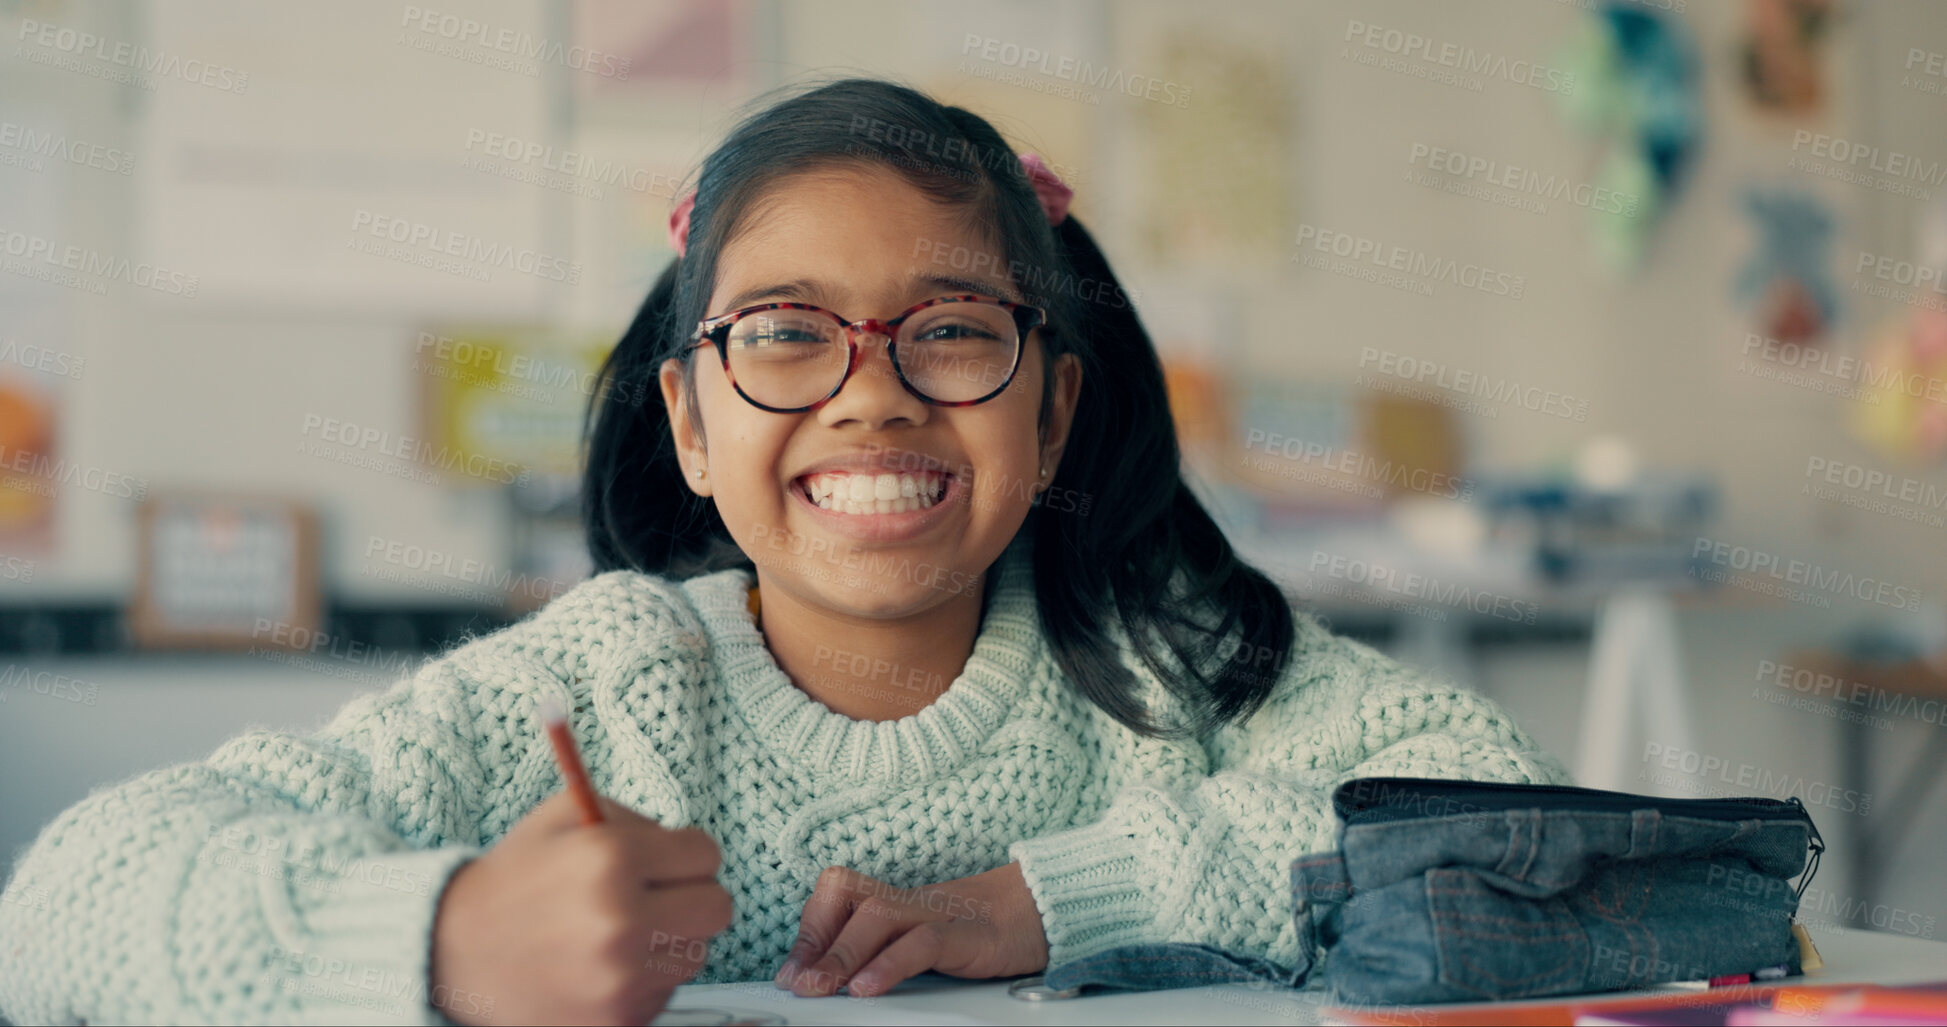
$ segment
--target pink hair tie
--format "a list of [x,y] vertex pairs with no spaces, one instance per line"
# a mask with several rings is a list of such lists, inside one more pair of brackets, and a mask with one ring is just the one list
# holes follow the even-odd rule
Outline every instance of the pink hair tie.
[[1066,218],[1073,191],[1036,154],[1024,153],[1019,158],[1024,171],[1027,175],[1050,225],[1058,225]]
[[682,198],[669,216],[668,227],[670,244],[680,258],[686,254],[691,215],[696,199],[696,190],[690,190]]

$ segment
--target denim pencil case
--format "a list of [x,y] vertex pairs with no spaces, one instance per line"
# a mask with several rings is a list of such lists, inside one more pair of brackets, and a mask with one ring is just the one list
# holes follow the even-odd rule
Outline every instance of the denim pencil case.
[[[1300,857],[1290,867],[1302,961],[1297,971],[1344,1003],[1377,1004],[1499,1000],[1640,987],[1662,982],[1748,974],[1779,976],[1801,973],[1801,949],[1793,918],[1824,845],[1809,814],[1796,798],[1669,799],[1581,788],[1402,778],[1361,778],[1340,785],[1332,800],[1342,823],[1339,850]],[[1322,966],[1311,966],[1314,943],[1324,951]]]

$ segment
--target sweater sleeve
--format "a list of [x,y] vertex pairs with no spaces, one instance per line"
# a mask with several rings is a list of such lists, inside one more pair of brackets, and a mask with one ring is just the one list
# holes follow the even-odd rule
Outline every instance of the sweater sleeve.
[[1360,776],[1411,776],[1523,783],[1567,783],[1569,774],[1492,703],[1478,695],[1418,674],[1366,646],[1332,634],[1302,613],[1291,658],[1264,707],[1241,724],[1225,725],[1204,742],[1211,774],[1174,787],[1153,780],[1126,785],[1093,824],[1014,843],[1010,848],[1042,914],[1053,966],[1120,946],[1149,943],[1203,944],[1295,967],[1298,943],[1289,888],[1289,864],[1299,855],[1336,848],[1337,819],[1329,798],[1338,784]]
[[[95,792],[51,822],[20,859],[0,901],[0,1014],[16,1022],[374,1022],[447,1023],[428,995],[432,930],[442,891],[451,874],[560,783],[544,742],[526,719],[535,692],[580,700],[593,649],[604,649],[600,632],[568,629],[550,608],[521,623],[461,646],[385,690],[358,696],[309,736],[253,730],[224,744],[206,760],[165,768]],[[491,1016],[492,996],[455,995],[452,1008]]]

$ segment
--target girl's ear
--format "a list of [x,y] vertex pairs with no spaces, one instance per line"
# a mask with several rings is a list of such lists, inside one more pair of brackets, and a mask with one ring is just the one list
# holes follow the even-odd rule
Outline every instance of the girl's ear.
[[1050,415],[1044,442],[1042,466],[1049,468],[1049,480],[1042,483],[1044,488],[1051,486],[1055,469],[1058,465],[1072,426],[1082,380],[1082,369],[1080,359],[1073,353],[1064,353],[1055,360],[1053,368],[1054,386]]
[[658,377],[682,475],[686,484],[699,496],[712,496],[707,471],[707,454],[693,420],[684,385],[684,362],[672,357],[660,365]]

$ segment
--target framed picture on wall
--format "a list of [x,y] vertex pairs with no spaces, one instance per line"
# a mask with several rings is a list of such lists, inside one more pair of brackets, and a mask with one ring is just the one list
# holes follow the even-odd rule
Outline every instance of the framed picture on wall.
[[151,494],[138,511],[139,572],[130,621],[137,644],[145,648],[305,648],[320,635],[323,614],[318,571],[318,530],[315,515],[304,505],[279,498],[196,494]]

